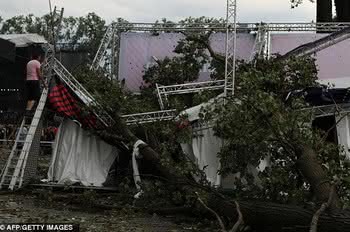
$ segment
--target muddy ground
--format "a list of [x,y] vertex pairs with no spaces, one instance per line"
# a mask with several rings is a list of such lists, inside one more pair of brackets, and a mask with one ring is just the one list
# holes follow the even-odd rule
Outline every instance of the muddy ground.
[[[131,206],[123,205],[118,207],[118,203],[114,203],[121,197],[117,194],[111,193],[80,193],[65,192],[63,191],[53,192],[48,189],[34,189],[15,193],[11,192],[0,192],[0,223],[72,223],[80,225],[80,231],[103,231],[137,232],[141,231],[150,232],[161,232],[170,231],[174,232],[187,231],[217,231],[213,225],[209,226],[208,222],[202,223],[200,218],[194,218],[186,216],[167,216],[149,213],[143,210],[137,209]],[[91,194],[95,199],[89,199]]]
[[[146,209],[135,206],[132,194],[118,193],[118,191],[101,191],[81,189],[55,188],[27,186],[25,189],[18,192],[8,192],[0,189],[0,223],[72,223],[80,225],[80,231],[85,231],[102,232],[106,231],[129,232],[164,232],[168,231],[172,232],[193,231],[218,231],[216,223],[203,219],[199,216],[195,217],[177,213],[177,215],[171,214],[156,214]],[[50,158],[46,155],[39,158],[38,179],[44,178],[47,171]],[[6,162],[10,150],[6,147],[0,145],[0,171]]]

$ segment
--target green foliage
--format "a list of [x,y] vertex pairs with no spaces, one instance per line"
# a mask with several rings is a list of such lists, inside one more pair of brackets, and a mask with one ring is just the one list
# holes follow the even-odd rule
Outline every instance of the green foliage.
[[[184,36],[178,43],[174,50],[177,55],[172,58],[167,57],[162,60],[158,60],[151,66],[146,69],[143,76],[145,84],[142,88],[142,96],[146,97],[152,102],[157,103],[156,97],[154,91],[156,84],[164,85],[168,85],[188,83],[195,81],[199,78],[199,74],[205,65],[208,65],[211,70],[214,70],[210,76],[214,79],[222,79],[224,68],[224,58],[220,55],[216,54],[211,48],[210,43],[210,38],[213,33],[216,33],[216,28],[224,26],[224,20],[204,17],[196,18],[189,17],[189,18],[179,21],[180,24],[186,25],[186,29],[181,32]],[[200,100],[209,99],[209,97],[214,97],[216,93],[203,92],[198,95],[188,94],[169,98],[170,104],[173,108],[181,110],[188,108],[196,104],[200,103]],[[158,27],[171,28],[174,26],[172,22],[163,18],[162,23],[156,22]],[[208,30],[198,30],[205,27]],[[165,32],[172,32],[172,30],[170,29]],[[152,33],[157,37],[158,33]]]
[[[236,179],[236,187],[235,196],[265,199],[286,203],[299,203],[311,200],[309,196],[310,187],[302,178],[295,164],[302,146],[306,144],[311,145],[319,155],[319,159],[332,181],[339,181],[339,193],[345,203],[349,202],[350,171],[349,166],[339,154],[339,148],[333,144],[323,143],[324,132],[315,130],[310,126],[311,112],[300,110],[308,106],[302,96],[285,101],[286,93],[307,87],[316,86],[317,72],[313,58],[293,58],[287,61],[275,59],[269,60],[258,60],[254,63],[238,62],[236,91],[234,99],[228,99],[225,106],[218,102],[213,106],[202,110],[202,120],[214,120],[215,131],[225,142],[220,154],[222,166],[220,172],[224,175],[240,172],[240,178]],[[96,98],[111,115],[117,115],[158,110],[158,103],[154,91],[155,83],[166,85],[186,83],[197,80],[200,71],[204,64],[209,64],[213,71],[212,79],[222,79],[224,71],[224,58],[212,51],[210,45],[210,35],[217,33],[214,29],[198,33],[188,30],[184,32],[184,37],[175,49],[177,56],[159,61],[144,72],[144,79],[146,83],[140,95],[134,95],[124,90],[119,83],[107,79],[103,72],[93,72],[84,67],[74,74],[79,80]],[[192,133],[191,128],[185,116],[177,123],[162,123],[131,127],[133,131],[153,147],[161,156],[161,162],[163,166],[186,176],[197,176],[201,184],[208,186],[203,170],[199,170],[197,166],[183,156],[179,143],[191,140]],[[86,46],[96,47],[97,43],[105,29],[105,22],[92,13],[85,18],[65,18],[64,23],[66,30],[62,40],[81,42],[91,37]],[[193,196],[182,196],[176,187],[169,188],[169,183],[154,182],[145,184],[146,193],[145,198],[154,199],[154,194],[175,204],[193,204]],[[184,95],[170,100],[174,107],[180,110],[209,99],[219,94],[215,92],[204,92],[197,95]],[[194,27],[215,27],[224,21],[205,18],[188,18],[182,22]],[[271,165],[259,174],[260,179],[259,184],[252,173],[248,171],[247,166],[257,167],[261,161],[268,157],[271,161]],[[34,30],[32,26],[25,29],[12,25],[10,20],[4,29],[9,30]],[[163,19],[164,28],[172,28],[172,22]],[[33,22],[27,20],[30,25],[35,25],[33,17]],[[23,18],[17,18],[14,20],[22,22]],[[125,22],[120,19],[120,24]]]
[[[237,195],[253,198],[261,198],[284,203],[298,203],[308,200],[310,187],[302,178],[296,166],[296,162],[301,153],[301,149],[305,146],[311,146],[319,156],[320,161],[329,175],[330,180],[342,180],[348,175],[349,171],[343,156],[339,156],[339,148],[334,144],[324,142],[324,133],[311,127],[312,116],[310,111],[301,109],[309,107],[302,96],[292,98],[286,101],[286,94],[290,91],[303,89],[307,87],[316,86],[317,72],[313,58],[293,58],[289,60],[272,59],[268,60],[258,60],[254,67],[249,63],[242,63],[238,66],[235,99],[228,99],[225,106],[218,104],[203,110],[203,114],[215,120],[215,128],[217,135],[224,139],[225,143],[220,152],[221,164],[221,173],[225,175],[240,172],[240,178],[236,179]],[[271,165],[260,174],[260,181],[254,177],[249,166],[257,167],[267,157]],[[349,196],[347,192],[343,192],[341,196],[346,201]],[[350,186],[342,181],[345,190]]]
[[[293,8],[297,7],[304,2],[302,1],[304,0],[290,0],[291,4],[292,9]],[[309,1],[314,3],[316,1],[314,0],[309,0]]]
[[146,70],[145,74],[144,74],[143,78],[148,88],[154,89],[156,84],[166,85],[175,84],[180,84],[192,81],[197,79],[199,70],[202,68],[201,61],[197,61],[195,58],[181,57],[176,57],[172,59],[166,58],[155,65]]
[[[64,17],[62,23],[62,29],[57,37],[59,42],[69,43],[79,45],[80,49],[84,49],[90,51],[92,56],[94,56],[106,29],[105,21],[99,16],[94,13],[88,13],[85,17]],[[50,15],[48,14],[41,17],[37,17],[32,14],[24,16],[25,15],[15,16],[4,21],[0,20],[0,30],[1,34],[26,33],[36,33],[41,35],[48,39],[50,38],[52,25],[57,26],[59,22],[58,15],[52,20]]]

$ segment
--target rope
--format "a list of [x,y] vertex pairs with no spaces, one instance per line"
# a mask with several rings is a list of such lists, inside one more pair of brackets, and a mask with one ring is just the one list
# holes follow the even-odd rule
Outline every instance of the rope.
[[142,190],[140,185],[141,181],[137,161],[137,160],[135,159],[140,158],[139,146],[142,145],[147,145],[141,140],[137,140],[133,147],[132,159],[133,175],[133,176],[136,188],[137,188],[138,192],[134,197],[134,198],[138,199],[142,194],[143,191]]

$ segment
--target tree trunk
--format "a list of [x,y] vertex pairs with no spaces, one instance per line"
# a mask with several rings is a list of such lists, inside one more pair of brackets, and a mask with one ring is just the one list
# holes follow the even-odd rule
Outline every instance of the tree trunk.
[[[306,209],[298,206],[284,205],[265,202],[253,202],[239,201],[240,207],[243,214],[245,224],[250,226],[256,231],[267,231],[271,232],[278,231],[309,231],[310,225],[313,217],[318,208],[310,209]],[[148,146],[143,146],[139,148],[142,155],[142,164],[150,165],[153,169],[158,171],[161,176],[174,183],[193,184],[193,189],[187,188],[185,194],[192,194],[200,189],[207,190],[209,196],[207,205],[221,216],[227,219],[231,222],[237,221],[237,213],[235,204],[214,190],[205,188],[200,188],[200,186],[186,177],[181,175],[171,167],[166,167],[161,164],[159,154]],[[298,161],[299,168],[303,175],[311,185],[317,199],[323,203],[328,201],[329,196],[331,189],[330,183],[326,181],[326,174],[317,160],[315,152],[311,149],[305,147],[300,150],[301,154]],[[350,211],[337,209],[338,203],[338,197],[335,196],[332,206],[321,215],[318,222],[318,232],[339,232],[350,231]],[[136,142],[138,138],[127,128],[125,124],[119,121],[117,126],[120,133],[124,138],[129,140],[131,144]],[[110,143],[113,140],[109,138]]]
[[332,0],[317,0],[317,22],[331,22],[332,20]]
[[348,0],[335,0],[336,12],[337,17],[337,22],[350,22],[350,1]]
[[[256,231],[266,232],[294,231],[292,232],[301,231],[309,232],[311,222],[314,214],[317,209],[313,210],[307,209],[301,207],[288,205],[284,205],[265,202],[253,202],[239,201],[245,224],[250,226]],[[334,210],[332,211],[326,211],[320,215],[318,223],[318,232],[341,232],[350,231],[350,211],[346,210]],[[223,200],[215,196],[209,198],[208,206],[210,207],[220,215],[230,218],[234,222],[237,218],[236,208],[234,203]]]
[[[303,147],[299,154],[301,154],[298,159],[297,164],[298,169],[302,174],[306,180],[310,183],[312,192],[318,203],[324,203],[328,201],[332,187],[328,177],[325,171],[319,163],[317,159],[317,155],[315,154],[314,150],[308,147]],[[330,207],[333,208],[337,208],[341,207],[337,193],[333,197]]]

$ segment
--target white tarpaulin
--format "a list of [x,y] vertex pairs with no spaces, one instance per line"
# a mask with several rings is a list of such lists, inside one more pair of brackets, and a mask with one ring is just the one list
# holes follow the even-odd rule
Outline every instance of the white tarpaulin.
[[79,182],[86,186],[101,186],[105,181],[111,166],[118,154],[117,148],[111,146],[90,133],[80,128],[77,124],[70,120],[66,119],[60,127],[53,148],[53,154],[48,174],[48,180],[51,182],[56,182],[59,184],[70,184]]
[[[183,152],[198,165],[198,167],[204,171],[208,180],[212,184],[216,186],[220,186],[230,188],[235,187],[233,186],[234,180],[231,178],[237,176],[237,173],[228,176],[228,177],[223,178],[217,173],[220,169],[220,161],[218,154],[223,144],[223,140],[215,135],[213,128],[207,124],[199,127],[196,126],[193,130],[193,134],[191,143],[181,144]],[[199,114],[201,113],[202,108],[210,107],[212,104],[216,104],[216,102],[221,102],[222,98],[221,99],[222,95],[219,96],[197,106],[188,109],[182,112],[180,115],[187,115],[187,119],[194,125],[196,124],[196,121],[200,120]],[[263,171],[269,165],[270,161],[268,157],[261,161],[258,167],[254,167],[251,165],[247,167],[249,172],[254,175],[257,184],[261,183],[257,175],[259,171]]]
[[[214,185],[217,186],[221,185],[221,177],[218,173],[220,166],[220,160],[217,156],[221,148],[223,141],[219,138],[214,135],[213,129],[207,126],[197,127],[193,130],[192,142],[185,144],[181,144],[182,149],[185,154],[189,157],[197,164],[200,169],[204,170],[204,171],[209,182]],[[200,119],[199,115],[203,107],[204,108],[209,107],[216,101],[220,101],[221,95],[210,100],[206,103],[201,104],[188,109],[182,112],[180,115],[186,115],[188,120],[193,123]]]
[[209,128],[198,131],[192,139],[192,143],[188,144],[181,144],[182,148],[185,154],[189,157],[197,164],[200,169],[204,170],[208,181],[217,186],[221,184],[221,179],[219,174],[218,176],[218,171],[220,167],[220,163],[219,159],[217,155],[221,148],[222,144],[222,140],[214,135],[213,129]]
[[347,159],[350,160],[350,121],[350,117],[346,115],[343,115],[347,113],[343,113],[338,116],[336,116],[336,121],[338,122],[336,127],[337,131],[338,143],[340,145],[344,148],[344,152],[346,156]]
[[47,42],[44,37],[41,36],[37,34],[2,34],[4,35],[0,35],[0,38],[11,42],[15,44],[17,48],[18,47],[25,47],[32,44],[46,44]]

